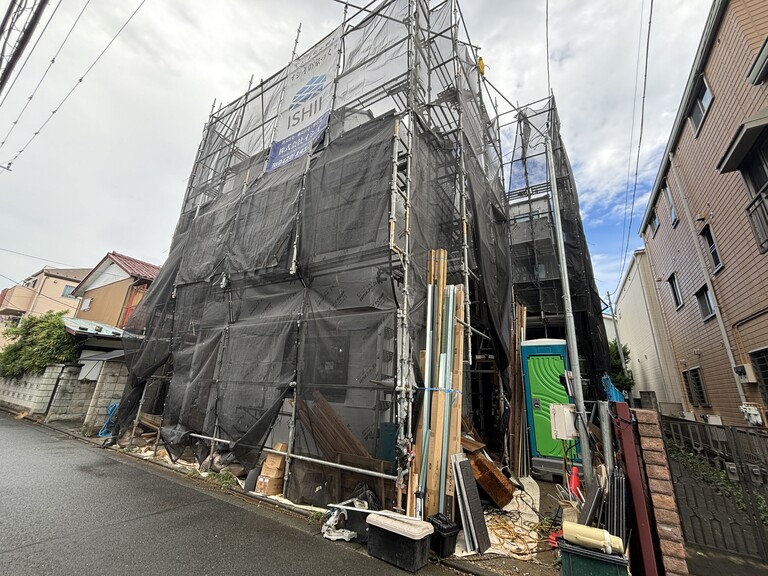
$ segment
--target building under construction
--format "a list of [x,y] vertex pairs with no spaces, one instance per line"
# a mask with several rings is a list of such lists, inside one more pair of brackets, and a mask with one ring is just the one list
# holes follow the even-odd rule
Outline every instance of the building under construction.
[[[369,9],[345,7],[341,25],[304,54],[294,54],[288,66],[213,113],[205,127],[167,262],[126,328],[126,356],[131,378],[117,417],[124,431],[139,411],[162,416],[161,436],[174,457],[191,448],[200,461],[214,454],[256,470],[264,451],[281,442],[287,465],[282,493],[293,502],[323,504],[344,500],[361,481],[373,487],[386,508],[450,512],[453,489],[449,455],[461,452],[460,429],[475,427],[486,440],[502,449],[510,395],[512,271],[524,300],[547,327],[549,310],[535,302],[557,305],[556,272],[541,278],[530,271],[552,263],[520,241],[513,242],[520,267],[510,262],[508,201],[519,194],[506,192],[498,112],[490,107],[482,61],[466,32],[457,1],[386,0]],[[567,180],[568,214],[579,216],[572,176],[560,145],[557,178]],[[583,310],[589,309],[591,280],[574,260],[572,269],[584,277]],[[525,194],[531,216],[537,188],[532,179]],[[555,121],[542,129],[558,130]]]
[[610,369],[607,340],[602,317],[603,308],[596,286],[588,247],[582,224],[573,172],[560,135],[560,121],[553,97],[533,103],[515,111],[515,121],[504,126],[508,130],[515,130],[508,138],[515,141],[513,160],[505,169],[510,213],[510,235],[513,265],[512,276],[516,300],[526,307],[525,335],[526,339],[545,338],[565,338],[565,311],[551,205],[552,183],[546,160],[545,136],[550,134],[563,231],[568,275],[570,282],[570,299],[574,315],[582,375],[593,385],[599,382],[602,371]]

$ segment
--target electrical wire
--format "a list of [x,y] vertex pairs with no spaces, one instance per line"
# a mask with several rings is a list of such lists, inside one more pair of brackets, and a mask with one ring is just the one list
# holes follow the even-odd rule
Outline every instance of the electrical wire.
[[68,100],[73,93],[82,83],[87,76],[96,65],[126,27],[146,2],[146,0],[142,0],[138,6],[132,13],[92,63],[74,85],[54,110],[50,114],[40,127],[30,138],[13,158],[4,165],[10,171],[12,165],[42,131],[54,116]]
[[[2,150],[8,139],[37,93],[37,92],[56,60],[80,19],[83,13],[91,1],[87,0],[65,37],[58,48],[34,89],[32,93],[28,98],[15,120],[12,123],[10,127],[0,143],[0,150]],[[0,102],[1,108],[10,91],[10,89]]]
[[650,1],[648,28],[646,40],[643,86],[641,104],[640,121],[633,187],[629,218],[629,222],[626,245],[623,251],[622,261],[616,287],[613,292],[614,296],[618,291],[626,262],[629,248],[629,238],[631,234],[633,215],[636,196],[640,157],[644,126],[645,104],[646,99],[649,51],[652,25],[653,7],[653,0]]
[[5,93],[0,101],[0,109],[2,107],[13,88],[16,82],[22,73],[31,56],[34,52],[56,13],[61,5],[63,0],[59,0],[59,1],[54,9],[45,25],[35,41],[31,49],[27,53],[24,61],[19,69],[10,85],[6,90]]
[[0,247],[0,251],[1,251],[21,256],[33,259],[39,260],[44,262],[57,264],[73,268],[78,268],[70,264],[57,261],[45,258],[38,257],[33,255],[20,252]]
[[[69,305],[58,300],[52,297],[46,295],[41,292],[37,292],[36,295],[53,301],[62,306],[65,306],[74,310],[78,310],[78,306]],[[21,283],[11,278],[0,273],[0,277],[17,285],[18,286],[25,287],[33,291],[33,289],[25,286]]]
[[[636,110],[640,65],[642,49],[643,17],[645,4],[645,0],[641,1],[641,8],[639,16],[640,23],[638,33],[637,46],[636,65],[634,77],[634,82],[630,134],[627,159],[627,170],[625,186],[624,205],[622,228],[622,240],[620,245],[623,255],[625,248],[625,244],[629,242],[630,231],[627,226],[628,220],[630,181],[632,170],[632,150],[634,138]],[[621,274],[619,274],[619,282],[621,278]]]

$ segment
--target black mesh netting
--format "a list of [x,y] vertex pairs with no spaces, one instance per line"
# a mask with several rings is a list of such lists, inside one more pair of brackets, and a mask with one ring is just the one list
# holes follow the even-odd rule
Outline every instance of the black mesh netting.
[[[162,407],[161,437],[173,458],[191,448],[200,461],[212,450],[210,436],[224,440],[213,447],[250,469],[257,466],[264,446],[277,441],[291,443],[286,492],[293,501],[319,503],[343,499],[366,481],[383,502],[391,502],[394,482],[330,466],[334,464],[389,475],[397,472],[396,440],[404,419],[396,386],[398,379],[410,386],[421,386],[418,358],[425,342],[426,267],[429,250],[448,250],[448,284],[470,282],[471,321],[491,337],[497,368],[505,380],[509,356],[509,313],[511,296],[505,214],[496,145],[488,144],[491,123],[478,97],[478,78],[465,88],[471,96],[456,97],[451,63],[430,70],[423,61],[417,67],[417,84],[435,73],[431,96],[439,100],[432,115],[410,113],[404,108],[408,27],[393,17],[407,15],[407,0],[383,1],[380,20],[370,17],[344,35],[345,59],[328,134],[313,143],[312,153],[265,173],[266,150],[280,110],[280,92],[288,76],[284,70],[213,115],[206,127],[168,259],[126,327],[125,345],[130,381],[119,410],[118,424],[123,430],[130,425],[149,381],[164,382],[151,406]],[[449,36],[418,34],[435,56],[451,56]],[[474,117],[467,124],[468,138],[461,141],[456,128],[458,105]],[[477,76],[466,48],[460,54],[464,74]],[[444,31],[451,21],[445,7],[433,15]],[[399,363],[400,349],[408,358]],[[405,364],[409,374],[397,374]]]

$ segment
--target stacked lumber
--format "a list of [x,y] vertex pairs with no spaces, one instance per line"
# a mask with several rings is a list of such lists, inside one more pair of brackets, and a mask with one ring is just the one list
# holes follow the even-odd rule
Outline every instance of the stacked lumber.
[[455,485],[450,456],[461,452],[461,422],[465,332],[464,327],[465,294],[463,285],[446,285],[447,269],[447,251],[434,250],[429,253],[427,269],[428,300],[427,305],[427,347],[420,355],[421,369],[425,379],[425,389],[421,415],[418,419],[414,447],[414,458],[409,479],[406,510],[408,514],[426,517],[441,512],[453,519],[455,503]]
[[523,407],[524,399],[521,357],[521,344],[525,339],[526,315],[526,308],[519,303],[515,303],[515,309],[510,367],[511,369],[512,397],[510,403],[510,419],[508,429],[507,445],[511,460],[514,464],[514,472],[516,476],[525,475],[527,471],[520,467],[524,461],[522,457],[523,448],[522,444],[526,441],[526,424],[523,418]]
[[313,394],[313,403],[310,408],[301,399],[297,399],[297,406],[300,420],[303,426],[312,436],[317,446],[326,458],[333,462],[339,454],[358,456],[371,459],[371,455],[338,415],[319,390],[315,390]]

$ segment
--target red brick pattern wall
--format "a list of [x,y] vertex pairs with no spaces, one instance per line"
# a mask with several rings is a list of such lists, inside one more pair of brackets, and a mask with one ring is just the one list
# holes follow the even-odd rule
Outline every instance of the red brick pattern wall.
[[685,576],[689,575],[680,519],[673,487],[669,471],[669,467],[657,413],[652,410],[635,409],[633,413],[638,423],[638,432],[654,512],[666,576]]

